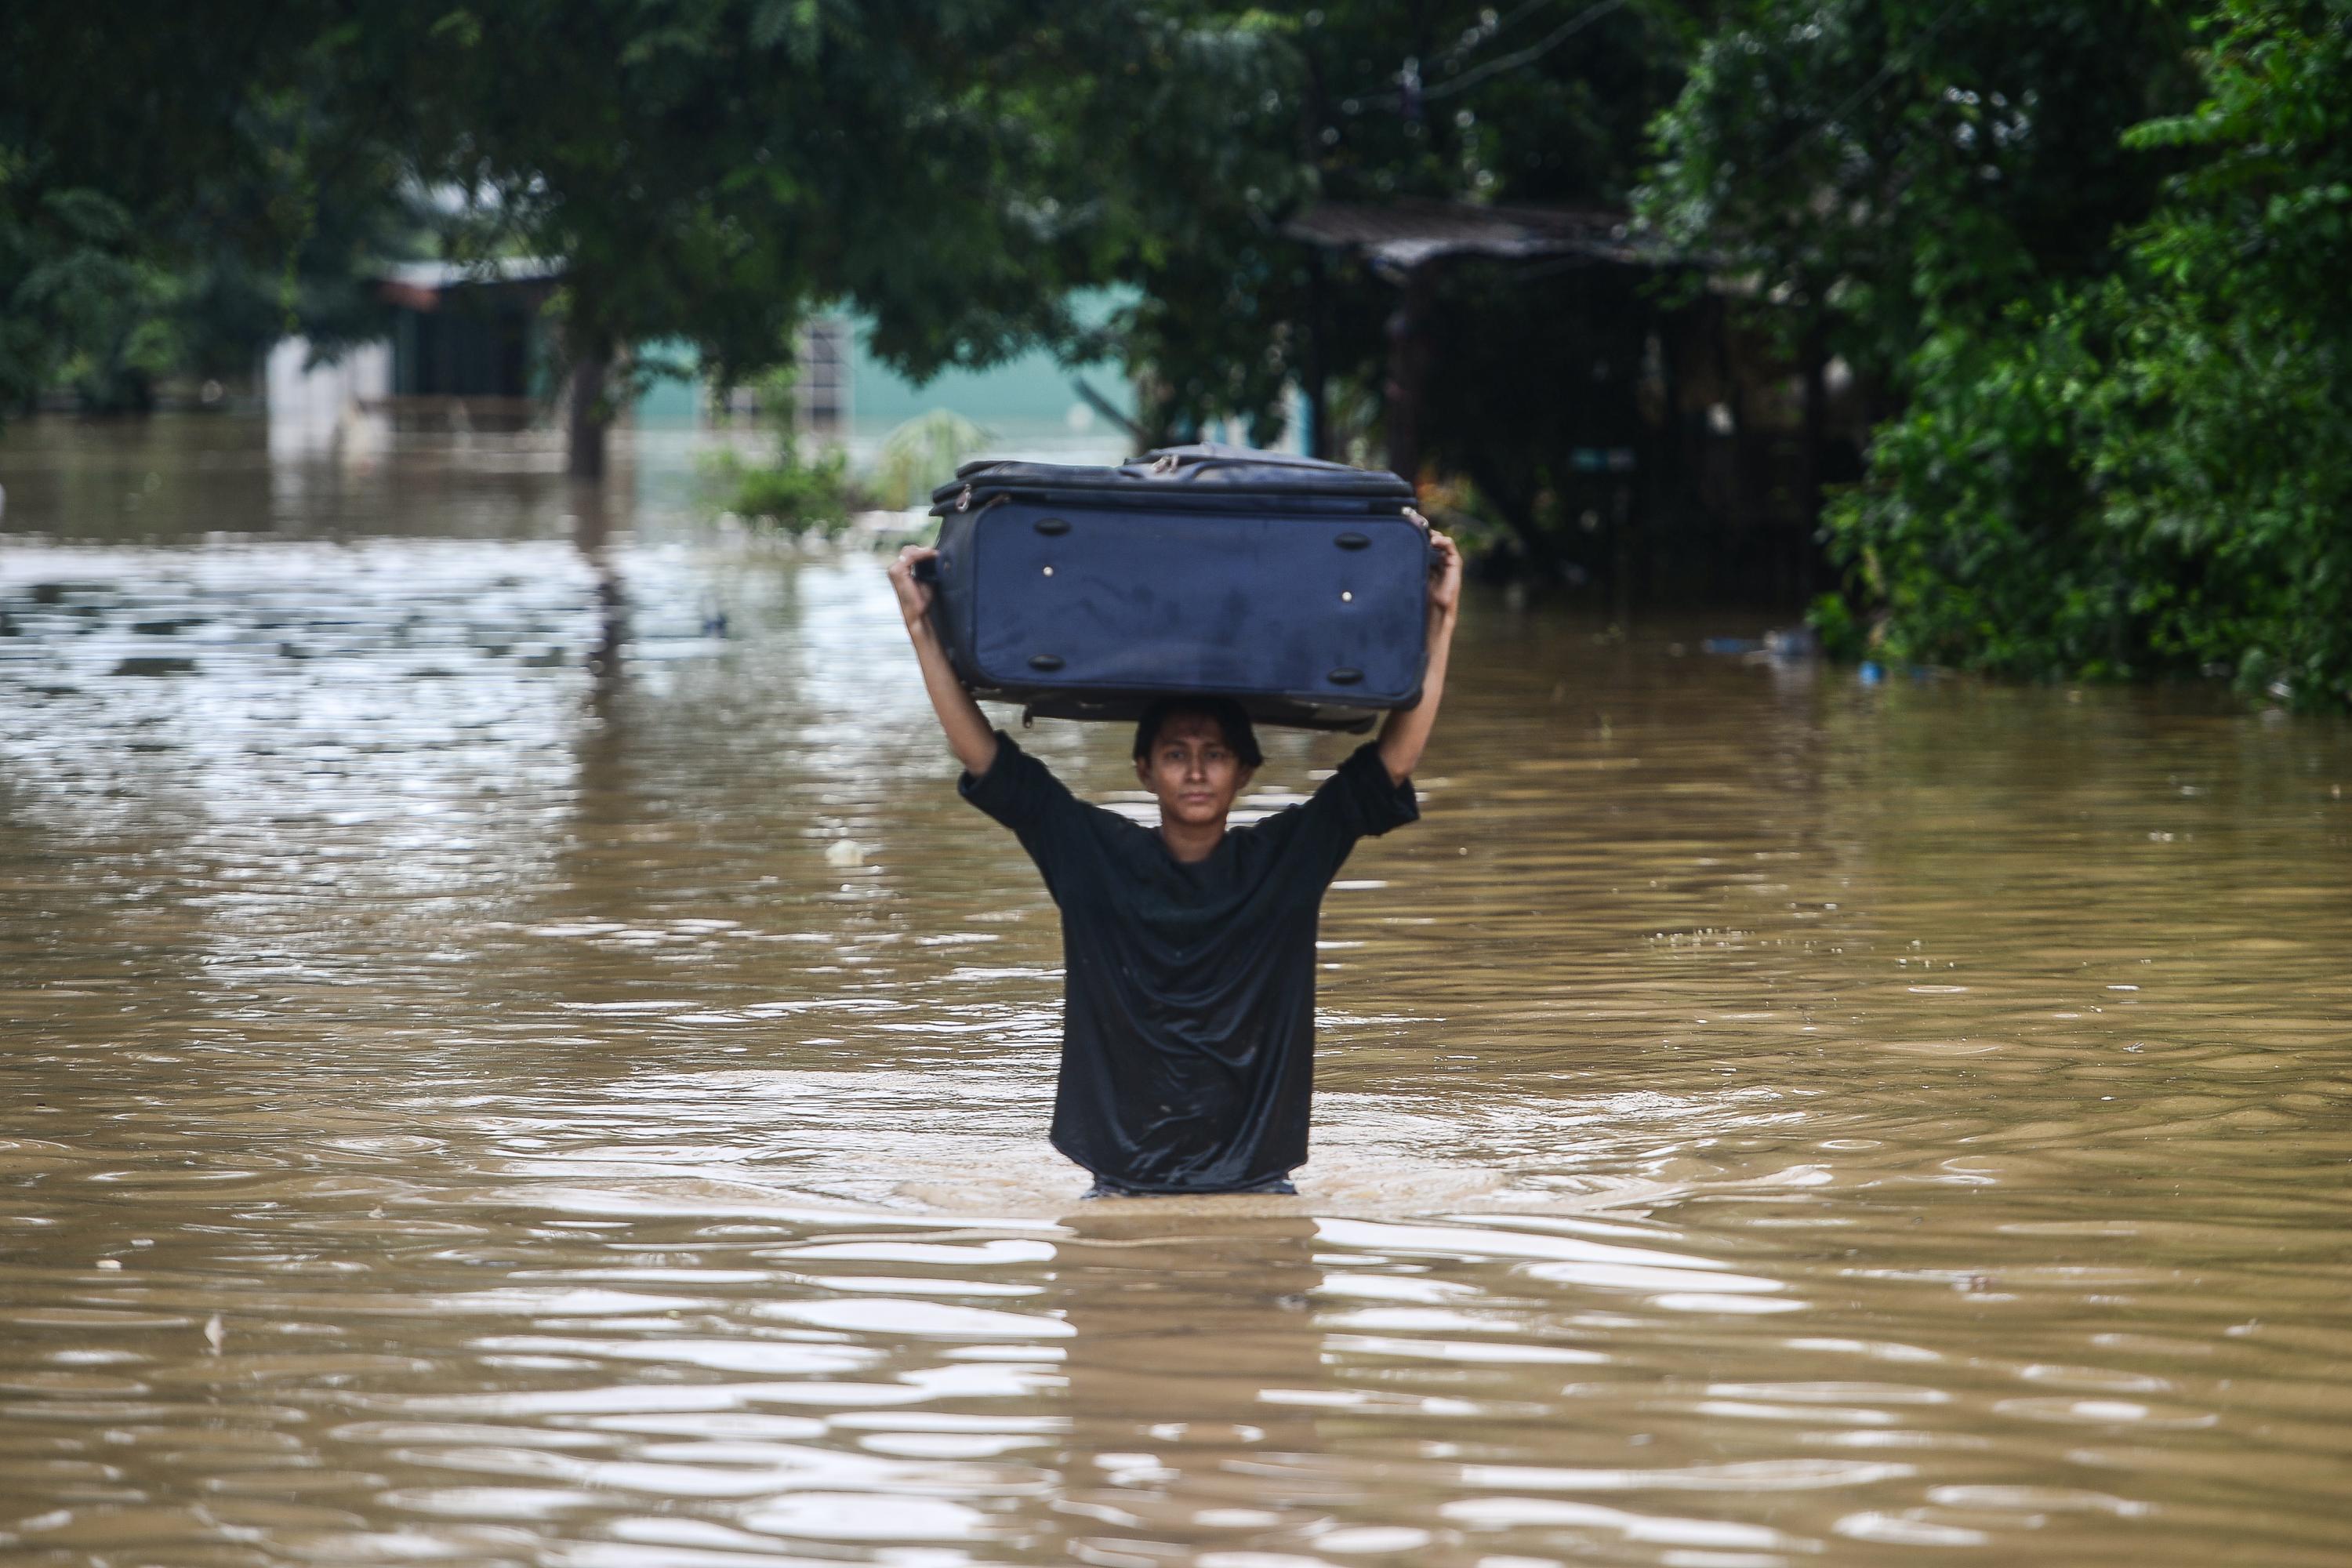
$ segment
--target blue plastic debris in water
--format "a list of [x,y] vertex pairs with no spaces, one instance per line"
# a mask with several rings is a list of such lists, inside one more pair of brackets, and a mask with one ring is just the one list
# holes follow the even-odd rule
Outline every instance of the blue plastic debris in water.
[[1720,637],[1705,638],[1701,644],[1702,652],[1711,655],[1742,655],[1761,650],[1763,644],[1755,639]]
[[1874,686],[1882,683],[1885,679],[1885,671],[1882,666],[1874,661],[1864,661],[1859,666],[1857,673],[1860,682],[1866,686]]

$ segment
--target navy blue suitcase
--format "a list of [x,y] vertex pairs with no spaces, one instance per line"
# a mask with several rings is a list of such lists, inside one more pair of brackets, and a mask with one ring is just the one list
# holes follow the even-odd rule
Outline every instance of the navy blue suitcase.
[[1114,468],[991,460],[968,465],[932,498],[940,524],[934,613],[956,674],[977,697],[1021,702],[1031,715],[1131,721],[1155,697],[1188,691],[1232,696],[1260,722],[1318,729],[1368,731],[1382,710],[1417,702],[1424,669],[1430,545],[1411,508],[1414,492],[1397,476],[1295,457],[1208,445],[1163,449]]

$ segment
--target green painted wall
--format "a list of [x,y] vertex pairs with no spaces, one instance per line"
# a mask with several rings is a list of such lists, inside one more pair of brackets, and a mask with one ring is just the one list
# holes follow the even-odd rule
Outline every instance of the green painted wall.
[[[982,426],[1004,447],[1097,446],[1123,449],[1129,443],[1124,429],[1085,405],[1072,384],[1078,375],[1123,414],[1133,412],[1133,392],[1121,367],[1101,363],[1074,372],[1043,352],[1033,352],[982,371],[950,370],[918,385],[873,356],[863,322],[856,328],[852,366],[850,444],[854,449],[871,446],[898,424],[936,408],[947,407]],[[667,378],[655,382],[635,405],[639,426],[667,428],[690,427],[698,418],[700,391],[693,382]],[[1084,298],[1077,306],[1081,318],[1098,322],[1115,307],[1115,296],[1097,293]],[[691,351],[668,343],[646,350],[677,363],[691,364]]]
[[874,359],[861,336],[853,362],[853,435],[859,438],[877,438],[903,421],[938,407],[950,408],[1004,439],[1068,437],[1094,432],[1118,440],[1118,430],[1083,405],[1072,384],[1078,375],[1124,414],[1133,412],[1133,393],[1121,368],[1101,363],[1076,371],[1064,368],[1046,353],[1034,352],[983,371],[949,370],[919,386]]

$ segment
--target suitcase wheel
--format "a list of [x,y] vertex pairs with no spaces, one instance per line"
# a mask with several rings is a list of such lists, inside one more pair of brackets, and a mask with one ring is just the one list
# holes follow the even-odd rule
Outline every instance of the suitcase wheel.
[[1048,654],[1038,654],[1031,657],[1028,662],[1033,669],[1048,673],[1060,670],[1064,666],[1064,661],[1060,657]]

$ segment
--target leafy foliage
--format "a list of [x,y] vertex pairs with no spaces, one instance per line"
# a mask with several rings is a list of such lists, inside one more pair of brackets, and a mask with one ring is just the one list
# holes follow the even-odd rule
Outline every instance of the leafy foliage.
[[767,462],[751,462],[730,447],[703,455],[699,462],[702,488],[711,504],[722,511],[756,521],[794,537],[836,538],[848,528],[854,511],[869,504],[850,480],[846,452],[837,446],[821,447],[813,454],[803,448],[796,426],[795,369],[782,364],[754,379],[761,417],[772,433],[773,457]]
[[1758,321],[1793,337],[1819,325],[1828,344],[1867,377],[1901,379],[1918,343],[1939,330],[1980,331],[2054,281],[2103,274],[2114,264],[2109,237],[2149,210],[2163,167],[2118,145],[2119,129],[2187,98],[2176,9],[2147,0],[1834,0],[1800,6],[1782,0],[1741,0],[1692,58],[1687,85],[1655,126],[1657,161],[1640,195],[1643,214],[1671,239],[1718,257],[1724,271],[1749,282]]
[[869,320],[876,355],[919,377],[950,364],[985,365],[1040,342],[1069,346],[1082,335],[1066,305],[1074,289],[1108,278],[1117,256],[1181,230],[1185,204],[1209,199],[1247,154],[1226,107],[1251,85],[1248,26],[1207,27],[1179,10],[1103,6],[1080,0],[867,0],[778,5],[767,0],[514,0],[441,16],[415,51],[388,63],[404,97],[420,103],[420,158],[430,175],[466,194],[494,242],[566,258],[567,333],[574,356],[593,361],[649,337],[688,340],[720,381],[740,381],[788,358],[794,325],[813,304],[847,301]]
[[136,330],[201,306],[207,321],[136,347],[137,368],[215,357],[295,314],[332,342],[346,326],[308,281],[358,268],[344,241],[362,235],[396,256],[375,216],[425,194],[461,258],[526,252],[565,258],[563,339],[577,363],[621,367],[633,342],[685,340],[719,380],[741,381],[788,360],[797,321],[814,304],[849,302],[871,321],[874,352],[909,374],[992,363],[1041,342],[1085,352],[1067,298],[1190,231],[1193,211],[1279,174],[1247,129],[1271,56],[1263,18],[1187,3],[1111,6],[1066,0],[504,0],[495,6],[396,0],[353,22],[347,7],[299,0],[263,13],[204,2],[142,22],[41,4],[0,12],[0,384],[24,398],[93,343],[108,356]]
[[1878,437],[1871,481],[1832,510],[1835,544],[1883,612],[1878,638],[1894,656],[2016,674],[2117,677],[2230,671],[2242,686],[2311,706],[2352,703],[2352,322],[2341,307],[2342,279],[2352,276],[2352,9],[2338,0],[2223,0],[2197,58],[2207,96],[2193,110],[2141,122],[2126,143],[2180,161],[2155,213],[2123,237],[2116,276],[2067,288],[2045,306],[2020,305],[1982,338],[1948,330],[1935,334],[1912,362],[1916,405]]
[[931,490],[951,479],[961,463],[984,448],[992,439],[986,430],[950,409],[938,408],[912,417],[887,433],[877,447],[867,482],[881,506],[902,509],[927,501]]
[[[1653,231],[1709,260],[1719,292],[1814,367],[1843,354],[1878,426],[1867,479],[1832,504],[1825,526],[1852,587],[1818,617],[1827,639],[1916,659],[2016,674],[2142,676],[2217,669],[2305,704],[2352,701],[2352,0],[1610,0],[1492,7],[1473,0],[394,0],[360,14],[325,0],[249,6],[0,6],[0,409],[71,386],[89,407],[140,407],[161,375],[236,368],[289,322],[331,345],[378,330],[364,265],[414,253],[428,220],[462,256],[562,255],[564,339],[583,366],[626,365],[631,344],[682,339],[722,381],[784,366],[800,316],[819,300],[859,309],[878,354],[914,375],[1049,344],[1075,362],[1114,352],[1138,374],[1147,439],[1234,417],[1268,437],[1300,382],[1324,380],[1339,435],[1376,437],[1396,282],[1292,241],[1282,226],[1311,201],[1421,198],[1608,207],[1633,200]],[[1577,465],[1635,441],[1634,410],[1591,390],[1643,347],[1641,298],[1595,295],[1599,281],[1477,263],[1453,268],[1421,298],[1440,334],[1419,446],[1508,521],[1528,552],[1571,577],[1614,547]],[[739,473],[740,510],[826,525],[847,510],[842,472],[787,450],[774,469]],[[1073,319],[1072,291],[1113,283],[1133,302],[1103,326]]]
[[360,264],[409,255],[419,236],[391,141],[398,121],[380,101],[342,93],[363,43],[328,6],[294,4],[263,16],[223,4],[102,9],[34,4],[0,8],[0,411],[65,386],[94,411],[143,408],[164,374],[227,374],[248,369],[259,349],[289,328],[332,344],[380,331],[380,313],[357,278]]
[[[1245,13],[1226,29],[1198,29],[1166,60],[1157,95],[1128,106],[1150,129],[1139,190],[1120,195],[1119,228],[1135,238],[1119,251],[1114,275],[1139,296],[1102,344],[1140,373],[1141,416],[1155,442],[1187,435],[1213,418],[1238,418],[1256,439],[1271,440],[1286,421],[1286,391],[1322,372],[1342,402],[1382,385],[1395,286],[1347,259],[1319,260],[1280,225],[1317,198],[1376,203],[1399,198],[1607,205],[1622,202],[1642,164],[1644,124],[1678,87],[1686,25],[1678,5],[1608,0],[1574,8],[1523,4],[1500,10],[1476,1],[1322,0]],[[1549,387],[1521,354],[1477,361],[1465,380],[1513,383],[1542,403]],[[1226,83],[1212,100],[1223,112],[1203,115],[1199,103],[1210,82]]]
[[722,510],[764,523],[793,536],[835,538],[846,530],[858,500],[848,477],[845,454],[836,447],[810,457],[788,443],[772,464],[751,464],[724,448],[710,459],[705,472]]

